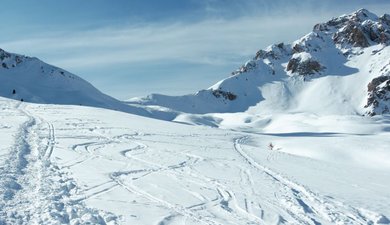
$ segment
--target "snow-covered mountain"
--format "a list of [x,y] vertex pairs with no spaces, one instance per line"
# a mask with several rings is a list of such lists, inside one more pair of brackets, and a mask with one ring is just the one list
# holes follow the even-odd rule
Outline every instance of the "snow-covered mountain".
[[0,95],[6,97],[14,99],[37,103],[70,104],[109,107],[117,107],[118,101],[100,92],[90,84],[79,77],[64,70],[47,64],[35,58],[10,53],[0,49]]
[[386,14],[380,17],[363,8],[353,13],[334,18],[326,22],[315,25],[312,31],[298,40],[290,44],[281,43],[272,45],[263,50],[259,50],[254,57],[225,79],[206,89],[193,94],[182,96],[169,96],[153,94],[144,98],[136,98],[129,100],[129,104],[140,104],[147,108],[162,108],[190,114],[223,113],[243,112],[259,115],[305,112],[328,115],[332,114],[345,115],[369,115],[386,114],[390,112],[390,15]]
[[80,105],[104,108],[121,111],[144,116],[152,117],[156,117],[160,119],[169,120],[173,118],[169,113],[158,111],[151,114],[150,110],[128,105],[101,92],[89,83],[81,78],[63,69],[47,64],[36,58],[10,53],[0,49],[0,96],[17,100],[35,103],[55,104],[76,105]]
[[[0,88],[0,102],[0,225],[60,224],[137,225],[172,225],[176,224],[199,225],[251,225],[255,224],[278,225],[319,225],[350,224],[390,225],[390,147],[389,82],[389,16],[377,17],[363,9],[355,13],[337,18],[323,24],[316,25],[314,31],[291,45],[279,44],[258,52],[255,57],[228,78],[194,95],[175,97],[156,95],[135,101],[127,105],[102,93],[82,79],[61,69],[46,64],[36,59],[0,51]],[[231,130],[189,125],[152,119],[145,116],[188,123],[214,125]],[[144,103],[141,109],[133,104]],[[29,102],[54,104],[31,104]]]

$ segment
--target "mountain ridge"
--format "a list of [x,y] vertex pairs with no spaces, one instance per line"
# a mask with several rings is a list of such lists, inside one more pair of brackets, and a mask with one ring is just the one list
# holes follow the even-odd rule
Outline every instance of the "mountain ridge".
[[372,116],[390,113],[390,15],[386,14],[379,17],[364,8],[352,13],[333,18],[327,22],[315,24],[311,32],[290,44],[278,43],[257,51],[253,58],[234,71],[229,76],[206,89],[193,94],[181,96],[169,96],[153,94],[143,98],[136,98],[123,102],[104,94],[83,79],[65,70],[45,63],[36,58],[10,53],[0,49],[0,96],[22,101],[37,103],[81,105],[111,109],[159,119],[174,121],[183,114],[192,114],[205,115],[208,119],[219,120],[208,114],[217,113],[247,113],[253,115],[266,115],[282,113],[296,113],[305,112],[317,114],[362,115]]
[[[333,18],[327,22],[316,24],[311,32],[291,44],[278,43],[258,51],[253,58],[247,62],[228,77],[205,90],[201,90],[195,94],[180,96],[168,96],[153,94],[143,98],[130,99],[128,103],[134,105],[142,105],[146,107],[159,107],[166,108],[179,112],[195,114],[249,112],[257,114],[263,114],[281,112],[292,112],[307,111],[316,113],[366,115],[373,116],[379,114],[388,114],[390,107],[390,82],[388,78],[390,68],[388,60],[390,53],[388,46],[390,42],[390,15],[386,14],[379,17],[365,9],[361,9],[352,13]],[[314,102],[323,100],[327,103],[322,108]],[[316,93],[316,89],[323,93],[322,97]],[[313,102],[311,108],[305,98]],[[317,95],[318,99],[311,99],[311,95]],[[336,92],[336,96],[332,96],[332,91]],[[276,95],[280,98],[272,97]]]

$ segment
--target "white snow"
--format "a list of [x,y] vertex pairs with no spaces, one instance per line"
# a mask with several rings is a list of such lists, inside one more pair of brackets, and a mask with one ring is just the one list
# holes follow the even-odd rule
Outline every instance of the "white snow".
[[[319,116],[312,114],[293,114],[257,119],[265,120],[261,134],[256,128],[244,132],[232,131],[199,126],[192,126],[146,118],[119,112],[89,107],[29,104],[0,98],[2,107],[0,119],[2,144],[1,149],[0,189],[3,197],[0,202],[0,220],[4,224],[59,224],[63,223],[80,224],[90,222],[98,224],[302,224],[388,224],[390,215],[390,193],[388,189],[390,178],[390,132],[390,118],[381,116],[372,118],[353,116]],[[271,142],[274,146],[272,151],[268,146]]]
[[302,53],[296,53],[291,57],[294,59],[298,59],[303,62],[306,61],[310,60],[312,59],[312,55],[310,53],[304,52],[300,52]]
[[[178,96],[151,95],[145,98],[136,98],[124,103],[103,94],[84,80],[59,68],[48,65],[36,59],[0,51],[0,133],[0,225],[13,224],[138,224],[142,225],[193,224],[223,225],[280,224],[332,225],[337,224],[390,224],[390,116],[385,114],[371,117],[364,117],[368,83],[374,78],[388,74],[390,62],[390,46],[375,44],[366,48],[344,49],[332,42],[330,30],[320,34],[312,32],[290,45],[271,45],[229,77],[204,90],[192,95]],[[324,69],[308,76],[287,73],[286,67],[291,58],[298,58],[302,61],[318,60]],[[361,10],[337,19],[342,20],[350,18],[378,20],[376,16],[365,10]],[[297,44],[306,51],[292,53],[292,48]]]

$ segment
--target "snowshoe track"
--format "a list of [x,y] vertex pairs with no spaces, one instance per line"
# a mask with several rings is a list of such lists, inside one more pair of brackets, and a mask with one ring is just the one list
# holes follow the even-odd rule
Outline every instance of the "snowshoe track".
[[[70,196],[76,193],[77,189],[75,182],[56,166],[50,162],[50,158],[55,148],[55,131],[53,125],[44,121],[40,118],[31,114],[22,104],[18,104],[15,108],[17,111],[27,117],[27,121],[20,126],[19,131],[15,138],[15,143],[8,156],[5,166],[0,169],[0,188],[1,192],[0,207],[0,225],[13,224],[67,224],[71,223],[116,224],[118,218],[111,214],[96,210],[87,208],[83,204],[71,201]],[[43,131],[48,131],[45,142],[41,142],[42,138],[38,135]]]

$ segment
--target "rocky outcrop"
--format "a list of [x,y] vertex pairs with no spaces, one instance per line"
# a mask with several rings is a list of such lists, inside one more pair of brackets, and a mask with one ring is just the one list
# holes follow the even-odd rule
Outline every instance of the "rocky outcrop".
[[388,76],[381,76],[374,79],[369,83],[367,87],[368,91],[368,96],[367,103],[364,107],[369,109],[367,113],[366,114],[370,116],[372,116],[380,114],[390,113],[390,75],[386,75]]
[[295,44],[292,48],[292,54],[300,53],[305,51],[304,47],[298,44]]
[[338,32],[334,35],[333,39],[335,43],[344,44],[346,43],[350,44],[354,47],[368,47],[369,43],[361,27],[352,22],[349,22],[342,30]]
[[251,71],[256,68],[256,62],[254,60],[250,60],[248,61],[237,70],[233,72],[232,71],[232,75],[236,75],[247,72]]
[[[256,61],[263,60],[268,60],[272,61],[279,60],[287,56],[291,55],[291,48],[283,43],[278,43],[280,44],[275,44],[268,47],[267,49],[263,50],[262,49],[258,51],[253,59],[248,61],[238,69],[237,70],[232,72],[231,74],[234,75],[239,75],[239,74],[248,72],[252,71],[258,66],[256,62]],[[269,70],[273,71],[272,66]]]
[[[349,44],[355,47],[367,47],[373,44],[384,44],[388,45],[390,38],[390,16],[386,14],[378,18],[377,16],[373,14],[366,10],[362,9],[350,15],[341,17],[327,22],[326,26],[332,26],[339,29],[334,35],[333,38],[335,43],[344,45]],[[318,29],[327,29],[322,26],[317,26]]]
[[1,66],[0,68],[8,69],[16,66],[23,62],[24,59],[28,59],[29,57],[13,54],[7,52],[2,49],[0,49],[0,60]]
[[272,59],[276,60],[281,58],[282,55],[286,55],[283,53],[287,53],[289,51],[284,43],[278,43],[280,44],[271,45],[268,49],[264,50],[260,50],[258,51],[253,59],[255,60],[264,59],[269,58],[267,59]]
[[237,97],[236,95],[230,92],[225,91],[221,90],[213,90],[212,94],[216,97],[218,98],[223,97],[224,99],[232,101],[236,99]]
[[287,71],[291,71],[293,73],[297,73],[301,75],[307,75],[314,74],[321,71],[322,69],[322,67],[320,63],[316,61],[309,60],[301,62],[299,59],[291,59],[288,64],[287,67]]
[[2,61],[6,59],[11,57],[11,54],[7,52],[2,49],[0,49],[0,60]]
[[386,14],[380,17],[378,17],[367,10],[362,9],[350,14],[335,18],[325,23],[321,23],[314,26],[313,31],[316,32],[325,32],[333,34],[333,40],[335,44],[339,44],[344,47],[348,47],[348,45],[354,47],[360,47],[362,48],[367,47],[373,44],[390,44],[390,15]]
[[309,75],[313,74],[318,73],[324,69],[324,68],[317,60],[313,59],[311,55],[310,54],[305,52],[300,52],[302,53],[294,54],[293,56],[288,62],[286,70],[294,74],[294,73],[305,76],[305,75]]

